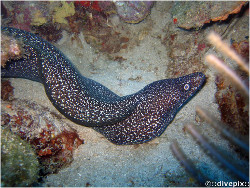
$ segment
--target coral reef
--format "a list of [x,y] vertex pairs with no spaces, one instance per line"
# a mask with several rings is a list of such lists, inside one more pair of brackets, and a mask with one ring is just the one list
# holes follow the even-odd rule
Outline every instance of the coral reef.
[[221,21],[226,20],[230,14],[236,14],[240,12],[242,8],[247,3],[246,1],[224,2],[189,2],[185,1],[187,2],[175,2],[175,4],[173,8],[172,9],[172,13],[173,19],[177,20],[176,21],[177,26],[185,29],[200,28],[205,24],[212,22]]
[[39,172],[40,168],[38,160],[33,149],[30,144],[20,138],[19,136],[15,135],[8,130],[8,128],[1,128],[1,186],[8,187],[13,187],[18,186],[23,187],[30,186],[37,181],[39,176]]
[[[246,2],[242,6],[241,11],[237,15],[233,17],[229,23],[225,22],[217,22],[209,27],[202,29],[197,29],[202,27],[204,23],[196,22],[195,17],[200,18],[200,14],[204,14],[211,9],[205,9],[207,6],[211,6],[217,9],[225,4],[229,6],[222,7],[225,12],[230,12],[230,5],[239,4],[239,2],[175,2],[172,7],[172,14],[178,14],[177,11],[181,14],[180,18],[173,18],[172,22],[170,22],[166,25],[166,29],[163,33],[167,33],[161,37],[161,41],[166,47],[168,56],[171,58],[168,64],[168,70],[166,71],[166,75],[171,77],[183,75],[193,72],[197,71],[201,71],[203,72],[207,70],[207,65],[203,63],[204,61],[204,56],[211,46],[204,38],[211,29],[216,31],[218,33],[222,33],[224,38],[229,35],[229,33],[235,47],[240,42],[237,40],[244,41],[241,46],[246,48],[247,44],[246,40],[242,40],[247,38],[245,29],[245,26],[248,22],[248,11]],[[194,20],[194,24],[200,24],[199,27],[190,26],[190,30],[184,29],[179,29],[178,23],[188,24],[192,25]],[[233,32],[233,27],[239,27],[238,32]],[[186,14],[195,14],[190,17],[183,15]],[[192,8],[197,6],[197,10]],[[218,5],[216,8],[216,3]],[[191,29],[194,27],[196,29]],[[247,50],[244,51],[247,53]],[[201,11],[204,9],[205,11]]]
[[[115,9],[110,5],[109,7],[110,2],[97,2],[103,8],[98,8],[94,5],[84,5],[77,3],[76,9],[76,13],[73,17],[69,18],[70,20],[70,25],[71,29],[78,33],[82,31],[85,37],[85,39],[88,43],[99,51],[108,54],[113,54],[128,48],[136,43],[132,34],[125,25],[118,20],[120,22],[114,24],[111,22],[118,22],[113,20],[113,16],[109,17],[110,11]],[[95,8],[91,7],[94,6]],[[101,9],[102,11],[98,10]]]
[[[141,33],[139,32],[135,32],[129,28],[127,24],[121,21],[121,20],[116,13],[115,5],[111,2],[98,2],[98,7],[94,4],[79,3],[75,3],[76,8],[76,12],[74,16],[68,18],[69,22],[70,30],[74,31],[74,33],[78,35],[81,32],[83,32],[86,41],[92,46],[99,51],[107,55],[110,59],[114,60],[118,58],[121,62],[124,59],[120,56],[116,54],[125,51],[134,47],[134,46],[139,44],[140,40],[142,40]],[[79,37],[75,36],[73,40],[77,39]],[[147,30],[151,29],[150,26]]]
[[117,2],[110,2],[106,1],[102,2],[92,1],[77,1],[73,2],[26,2],[22,4],[20,3],[4,2],[2,3],[4,11],[5,19],[3,19],[3,25],[6,25],[39,34],[40,36],[49,41],[57,42],[62,36],[62,29],[72,34],[72,40],[80,40],[78,35],[81,31],[85,36],[86,41],[98,50],[109,54],[113,54],[130,47],[139,42],[138,38],[137,33],[131,33],[130,29],[120,20],[131,23],[137,23],[143,20],[148,15],[153,4],[152,2],[125,2],[121,1]]
[[[245,90],[249,90],[249,76],[247,72],[249,70],[248,66],[249,62],[244,63],[244,60],[248,60],[249,50],[249,43],[245,40],[238,43],[236,42],[233,43],[232,46],[242,57],[237,58],[237,54],[230,48],[222,48],[225,44],[221,43],[217,48],[228,56],[239,64],[235,72],[239,77],[241,83],[235,83],[233,82],[222,74],[221,73],[216,75],[216,80],[215,82],[217,87],[217,91],[215,94],[216,102],[218,103],[221,114],[221,121],[229,126],[234,129],[242,135],[249,135],[249,104],[248,97],[237,88],[242,84],[247,86]],[[219,43],[220,38],[213,42]],[[248,93],[248,91],[245,92]]]
[[70,164],[73,160],[73,152],[79,145],[83,144],[83,140],[79,138],[79,137],[75,130],[65,123],[62,122],[62,116],[49,111],[49,109],[43,107],[31,102],[16,99],[11,102],[6,101],[2,102],[2,126],[8,128],[15,134],[19,136],[24,140],[29,142],[34,148],[39,160],[42,169],[41,173],[44,175],[51,173],[59,172],[58,170]]
[[87,10],[90,12],[95,13],[93,12],[98,13],[97,12],[105,14],[105,15],[116,14],[124,21],[128,23],[138,23],[145,19],[148,15],[150,12],[152,5],[153,7],[153,2],[151,1],[119,1],[115,2],[103,1],[97,2],[99,1],[90,2],[92,1],[76,1],[75,3],[78,7],[78,5],[82,6]]
[[[244,181],[248,186],[249,178],[249,101],[248,103],[249,95],[249,63],[245,62],[226,42],[224,42],[220,36],[214,32],[211,32],[206,39],[220,52],[224,55],[235,61],[238,69],[239,70],[235,71],[223,61],[212,54],[205,55],[205,60],[217,70],[220,74],[216,78],[217,91],[215,95],[216,101],[219,105],[219,109],[221,113],[221,118],[222,122],[218,120],[206,110],[205,110],[198,106],[196,108],[197,114],[225,138],[230,142],[230,147],[236,151],[238,155],[237,159],[228,151],[221,148],[212,143],[207,136],[203,135],[199,129],[195,127],[192,123],[188,123],[184,126],[184,130],[189,132],[192,136],[211,158],[223,168],[230,173],[231,177],[239,181]],[[176,139],[170,146],[170,147],[174,156],[176,157],[187,172],[194,177],[201,186],[211,186],[208,175],[201,173],[201,170],[196,168],[192,160],[184,154]],[[243,54],[248,54],[249,46],[244,43],[241,49],[238,44],[235,45],[238,53]]]
[[3,19],[3,25],[7,25],[13,27],[22,29],[28,31],[33,31],[38,33],[46,39],[50,41],[54,41],[54,42],[58,40],[62,37],[61,32],[62,27],[69,30],[68,22],[67,18],[75,14],[75,8],[73,2],[32,2],[14,2],[16,3],[4,1],[3,3],[3,7],[6,11],[5,10],[6,19]]
[[5,14],[9,16],[7,20],[3,19],[3,24],[6,24],[6,22],[11,25],[10,26],[30,31],[32,26],[38,26],[43,24],[47,22],[49,17],[48,11],[45,10],[51,10],[47,8],[49,7],[47,2],[39,2],[41,3],[33,2],[18,2],[4,1],[6,2],[2,2],[2,7],[6,10]]

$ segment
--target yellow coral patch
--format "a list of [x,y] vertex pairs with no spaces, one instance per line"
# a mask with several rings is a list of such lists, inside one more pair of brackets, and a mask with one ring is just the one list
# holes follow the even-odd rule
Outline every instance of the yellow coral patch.
[[59,23],[63,23],[67,24],[67,20],[65,18],[69,16],[71,16],[75,14],[75,11],[74,2],[69,3],[65,2],[62,2],[62,6],[61,7],[57,7],[54,9],[53,20],[54,24],[55,22]]
[[31,24],[31,25],[35,25],[38,26],[42,25],[47,22],[47,19],[44,17],[43,17],[41,12],[39,11],[37,11],[34,15],[33,13],[33,18]]

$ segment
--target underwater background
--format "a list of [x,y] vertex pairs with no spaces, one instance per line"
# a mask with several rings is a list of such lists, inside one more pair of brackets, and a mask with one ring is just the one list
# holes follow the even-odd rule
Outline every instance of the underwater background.
[[[201,72],[206,75],[206,84],[178,113],[160,137],[143,144],[121,146],[113,144],[102,135],[90,128],[75,124],[61,115],[51,103],[47,96],[41,83],[19,78],[1,79],[1,122],[2,126],[1,149],[2,153],[1,168],[1,174],[2,186],[65,186],[70,187],[93,186],[133,186],[137,187],[142,186],[197,186],[199,182],[187,173],[173,154],[169,146],[176,139],[184,152],[193,162],[198,170],[205,176],[207,181],[237,182],[239,179],[211,159],[184,128],[185,123],[192,123],[198,126],[201,134],[206,135],[217,148],[248,171],[249,167],[248,156],[240,151],[238,147],[231,144],[207,123],[197,116],[195,109],[197,105],[211,112],[217,119],[222,121],[243,137],[249,137],[249,124],[248,99],[220,74],[206,63],[205,56],[212,53],[221,58],[248,83],[248,78],[230,58],[225,57],[212,46],[207,39],[207,35],[213,30],[217,33],[249,63],[249,5],[247,1],[229,2],[125,2],[121,1],[111,2],[70,1],[62,2],[17,2],[3,1],[1,5],[2,26],[7,26],[17,28],[34,33],[45,39],[54,45],[68,57],[81,74],[102,84],[120,96],[133,94],[154,81],[170,78],[175,78],[196,72]],[[8,65],[8,59],[19,58],[17,54],[10,54],[12,39],[1,39],[2,52],[6,49],[6,54],[1,53],[1,69]],[[20,41],[15,41],[18,48]]]

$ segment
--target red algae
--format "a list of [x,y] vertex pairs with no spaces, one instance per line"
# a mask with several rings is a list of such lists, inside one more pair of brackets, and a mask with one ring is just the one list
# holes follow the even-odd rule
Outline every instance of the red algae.
[[20,136],[24,140],[28,141],[35,150],[42,168],[41,173],[44,175],[58,172],[62,168],[68,166],[73,160],[73,153],[83,142],[83,141],[75,130],[61,120],[63,118],[59,114],[55,114],[48,109],[37,104],[24,100],[20,100],[16,99],[16,100],[10,102],[4,101],[2,103],[2,118],[1,125],[9,129],[13,133]]

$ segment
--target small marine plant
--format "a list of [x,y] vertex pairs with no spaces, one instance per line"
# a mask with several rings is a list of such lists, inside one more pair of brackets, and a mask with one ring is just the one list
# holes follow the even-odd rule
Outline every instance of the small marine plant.
[[38,180],[39,174],[40,169],[38,160],[33,149],[30,144],[23,140],[18,136],[13,133],[8,129],[2,127],[1,130],[1,186],[6,187],[12,187],[19,186],[23,187],[30,186]]

